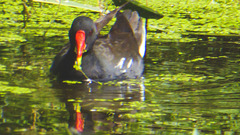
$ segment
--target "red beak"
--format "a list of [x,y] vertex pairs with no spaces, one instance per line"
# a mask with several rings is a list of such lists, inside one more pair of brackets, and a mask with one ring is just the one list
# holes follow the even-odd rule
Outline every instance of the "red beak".
[[75,38],[76,42],[77,54],[76,62],[78,63],[76,63],[79,68],[81,65],[82,57],[82,53],[83,55],[86,46],[85,41],[85,32],[82,30],[78,30],[76,33]]

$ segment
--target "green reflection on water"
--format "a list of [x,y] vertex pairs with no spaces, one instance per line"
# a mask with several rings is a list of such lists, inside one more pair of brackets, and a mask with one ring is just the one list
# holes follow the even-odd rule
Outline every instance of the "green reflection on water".
[[[165,16],[162,20],[149,20],[149,28],[144,78],[145,95],[135,100],[134,96],[140,90],[134,86],[142,84],[142,80],[127,80],[120,82],[109,82],[97,87],[95,91],[91,89],[74,94],[66,95],[71,92],[73,88],[66,88],[68,93],[61,93],[61,88],[55,88],[49,76],[49,70],[53,57],[61,48],[63,44],[68,42],[68,29],[76,16],[86,15],[95,19],[98,18],[98,14],[87,12],[78,13],[83,9],[61,7],[57,15],[58,6],[54,5],[34,3],[29,8],[31,16],[26,24],[26,28],[21,28],[24,26],[21,2],[3,0],[3,8],[1,16],[0,57],[0,108],[1,116],[0,129],[1,133],[17,134],[22,133],[39,134],[68,134],[68,121],[70,112],[65,105],[72,102],[79,103],[88,110],[95,110],[88,114],[93,114],[94,130],[96,134],[189,134],[196,132],[196,128],[204,134],[239,134],[240,130],[239,84],[239,42],[237,34],[239,33],[239,6],[238,1],[216,1],[212,3],[206,0],[196,1],[179,1],[175,0],[148,2],[149,6],[153,7]],[[123,87],[127,86],[130,90],[121,95],[121,91],[116,94],[105,93],[105,86]],[[72,82],[68,85],[78,85]],[[108,25],[104,30],[110,29]],[[115,6],[109,6],[111,10]],[[97,1],[91,3],[97,4]],[[101,118],[104,113],[104,119]]]

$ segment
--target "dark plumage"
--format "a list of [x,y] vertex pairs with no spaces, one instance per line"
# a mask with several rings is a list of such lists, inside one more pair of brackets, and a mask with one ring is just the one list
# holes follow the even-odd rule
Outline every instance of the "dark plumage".
[[108,35],[101,37],[97,37],[98,33],[102,29],[103,25],[106,25],[111,19],[110,15],[113,11],[107,15],[101,18],[94,23],[90,18],[81,16],[76,18],[73,22],[70,30],[69,35],[70,43],[65,46],[55,58],[50,70],[53,74],[57,75],[60,80],[79,80],[81,81],[86,79],[84,75],[73,67],[77,58],[76,50],[76,46],[78,41],[78,33],[81,37],[82,33],[78,31],[84,31],[85,35],[85,39],[86,46],[82,55],[82,60],[81,64],[82,70],[89,78],[101,81],[117,79],[136,78],[141,77],[144,69],[143,59],[145,51],[145,29],[142,24],[142,20],[141,19],[136,11],[133,12],[129,10],[127,10],[122,13],[115,10],[117,12],[117,19],[115,23],[112,27]]

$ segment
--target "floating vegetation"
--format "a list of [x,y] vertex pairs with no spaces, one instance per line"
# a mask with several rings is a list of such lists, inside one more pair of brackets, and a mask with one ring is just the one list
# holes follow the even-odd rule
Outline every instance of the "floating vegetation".
[[[64,81],[62,85],[58,85],[51,81],[49,70],[54,56],[68,40],[68,31],[74,18],[81,15],[93,18],[100,18],[98,13],[79,8],[27,1],[24,6],[22,1],[11,1],[3,0],[0,15],[0,60],[0,111],[1,117],[0,130],[1,134],[71,134],[66,132],[76,122],[70,120],[80,113],[75,111],[74,105],[81,105],[81,114],[85,122],[85,130],[89,129],[98,134],[196,134],[236,134],[240,134],[239,96],[240,84],[239,80],[240,66],[239,27],[240,9],[239,0],[188,0],[184,1],[176,0],[149,1],[143,0],[137,2],[152,8],[165,16],[158,20],[148,19],[147,52],[144,60],[145,64],[144,78],[119,81],[104,82],[101,86],[95,83],[83,83],[76,81]],[[83,4],[90,4],[94,7],[98,6],[97,0],[88,0]],[[115,8],[110,1],[106,1],[105,8],[111,9]],[[111,26],[103,27],[104,33],[108,32]],[[27,6],[27,11],[22,7]]]
[[31,93],[37,90],[33,88],[27,88],[16,86],[9,86],[9,83],[4,81],[0,81],[0,94],[5,94],[6,92],[10,92],[16,94],[22,94]]
[[82,84],[82,82],[78,81],[65,80],[61,82],[64,82],[62,83],[73,84]]

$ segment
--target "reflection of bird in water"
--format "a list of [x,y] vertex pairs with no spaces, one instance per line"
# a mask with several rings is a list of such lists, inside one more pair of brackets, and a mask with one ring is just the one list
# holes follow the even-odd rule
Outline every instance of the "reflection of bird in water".
[[102,131],[111,131],[120,127],[123,120],[120,116],[126,113],[132,113],[132,114],[136,112],[136,110],[127,110],[123,108],[129,108],[128,104],[132,102],[138,102],[144,101],[144,96],[145,90],[143,84],[125,84],[117,85],[111,84],[113,85],[108,85],[88,84],[76,84],[74,85],[64,84],[57,86],[59,87],[58,92],[61,92],[62,97],[61,99],[66,105],[67,110],[69,113],[69,128],[71,132],[74,132],[74,134],[83,134],[90,135]]

